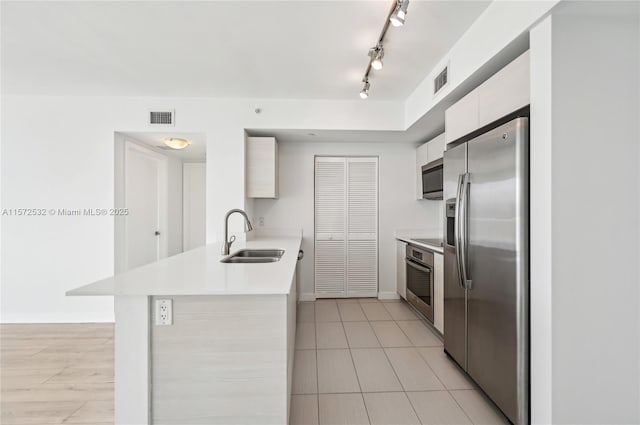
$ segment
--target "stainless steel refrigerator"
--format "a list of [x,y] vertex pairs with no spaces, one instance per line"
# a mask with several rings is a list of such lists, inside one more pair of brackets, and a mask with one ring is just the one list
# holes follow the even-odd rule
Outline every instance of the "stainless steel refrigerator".
[[445,282],[444,295],[444,349],[488,395],[512,423],[522,425],[529,424],[529,336],[528,169],[528,117],[519,117],[466,142],[447,150],[444,155],[445,238],[444,251]]

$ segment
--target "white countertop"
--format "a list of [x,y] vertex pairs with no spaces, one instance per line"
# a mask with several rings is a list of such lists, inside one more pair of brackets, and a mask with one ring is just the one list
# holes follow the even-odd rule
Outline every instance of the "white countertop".
[[[421,242],[416,241],[413,237],[403,236],[397,235],[396,239],[401,241],[406,242],[419,247],[424,248],[428,250],[436,253],[443,254],[443,247],[435,245],[428,244]],[[420,238],[419,236],[415,238]]]
[[289,293],[294,275],[302,237],[294,236],[262,237],[244,242],[235,242],[231,248],[231,253],[244,248],[283,249],[285,252],[280,261],[271,263],[240,264],[234,263],[221,263],[221,243],[215,243],[180,254],[68,291],[66,295],[158,295],[162,296],[177,295],[268,295]]

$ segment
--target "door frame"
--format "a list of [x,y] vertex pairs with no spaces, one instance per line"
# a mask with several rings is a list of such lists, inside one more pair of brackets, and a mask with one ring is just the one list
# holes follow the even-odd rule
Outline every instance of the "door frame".
[[[137,154],[142,154],[158,162],[158,220],[160,234],[158,248],[158,259],[166,258],[168,254],[168,157],[160,153],[148,148],[129,138],[120,138],[116,136],[115,141],[115,194],[114,205],[116,209],[126,209],[126,180],[127,158],[134,150]],[[127,224],[127,215],[114,215],[114,233],[115,237],[114,252],[114,268],[116,274],[128,271]]]
[[182,233],[183,251],[187,251],[187,247],[191,245],[191,241],[189,236],[190,222],[189,220],[190,216],[190,204],[187,200],[188,195],[186,189],[188,170],[198,168],[203,168],[205,171],[205,228],[204,237],[206,245],[206,162],[183,162],[183,169],[182,173],[183,179],[182,196],[183,200],[182,219]]

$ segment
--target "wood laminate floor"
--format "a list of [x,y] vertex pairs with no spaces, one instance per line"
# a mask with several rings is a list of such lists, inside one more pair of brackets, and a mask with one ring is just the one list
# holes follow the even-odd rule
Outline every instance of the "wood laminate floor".
[[2,324],[0,328],[0,393],[1,425],[44,424],[106,425],[114,423],[114,361],[113,324]]

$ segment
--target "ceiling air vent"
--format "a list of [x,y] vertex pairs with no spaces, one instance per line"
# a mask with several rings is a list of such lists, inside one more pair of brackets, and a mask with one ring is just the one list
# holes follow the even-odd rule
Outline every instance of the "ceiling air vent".
[[175,126],[175,110],[149,110],[149,124],[152,125],[171,126]]
[[438,93],[447,83],[448,81],[448,66],[447,66],[435,77],[434,82],[434,94]]

